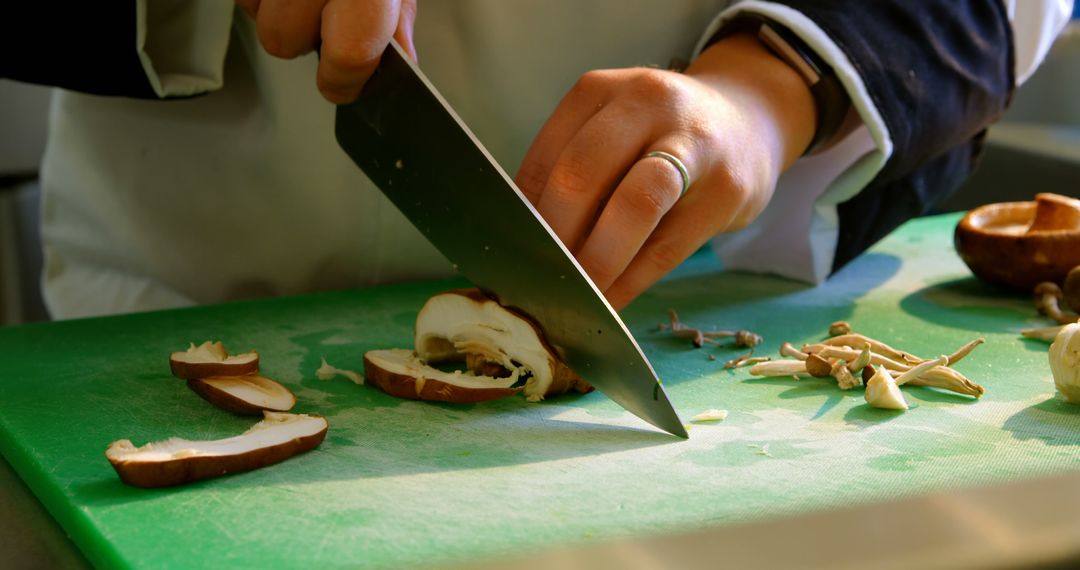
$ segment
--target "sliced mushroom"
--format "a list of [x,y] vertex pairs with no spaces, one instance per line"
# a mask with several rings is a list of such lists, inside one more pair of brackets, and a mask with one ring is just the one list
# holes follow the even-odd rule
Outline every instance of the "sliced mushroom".
[[173,352],[170,356],[170,367],[173,375],[182,379],[203,378],[218,376],[240,376],[258,373],[259,367],[259,355],[254,351],[230,356],[221,342],[206,341],[197,347],[193,342],[185,352]]
[[369,350],[364,356],[365,374],[368,383],[395,397],[410,399],[443,401],[459,403],[473,403],[502,398],[516,394],[524,388],[524,382],[518,383],[522,371],[516,370],[506,377],[497,377],[459,371],[447,372],[431,366],[412,351],[404,349]]
[[210,441],[195,441],[173,438],[137,447],[129,440],[120,440],[112,443],[106,451],[106,456],[124,483],[139,487],[165,487],[255,469],[276,463],[312,449],[320,444],[325,437],[328,427],[326,419],[318,416],[270,412],[264,412],[264,419],[239,436]]
[[295,396],[286,387],[271,379],[258,375],[249,375],[188,379],[187,385],[200,396],[212,404],[227,411],[244,415],[258,415],[265,411],[283,412],[292,409],[296,402]]
[[505,307],[476,289],[460,289],[439,294],[430,298],[418,314],[416,326],[415,351],[420,361],[431,364],[465,360],[470,370],[490,372],[493,364],[504,368],[515,383],[520,379],[525,380],[522,392],[531,402],[572,390],[584,393],[593,389],[566,365],[556,349],[546,340],[540,327],[532,318],[517,310]]

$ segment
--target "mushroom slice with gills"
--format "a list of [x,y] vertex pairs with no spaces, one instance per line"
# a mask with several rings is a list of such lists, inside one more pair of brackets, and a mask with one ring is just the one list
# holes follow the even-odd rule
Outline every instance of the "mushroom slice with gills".
[[259,372],[259,355],[254,351],[236,355],[229,355],[221,342],[206,341],[197,347],[193,342],[186,351],[170,353],[170,368],[174,376],[185,379],[214,377],[215,376],[239,376],[253,374]]
[[369,350],[364,356],[364,370],[367,382],[392,396],[406,399],[443,401],[457,403],[473,403],[511,396],[521,391],[524,387],[520,381],[521,370],[511,372],[509,376],[497,377],[459,371],[447,372],[434,367],[419,358],[415,352],[404,349]]
[[187,381],[188,386],[200,396],[215,406],[234,413],[245,415],[260,415],[264,410],[282,412],[292,409],[296,402],[295,396],[286,387],[271,379],[258,375],[232,376],[191,379]]
[[137,447],[129,440],[120,440],[112,443],[106,451],[106,456],[124,483],[140,487],[165,487],[251,470],[273,464],[313,449],[324,440],[328,427],[326,419],[319,416],[271,412],[264,412],[264,419],[239,436],[209,441],[195,441],[173,438]]
[[584,393],[593,389],[566,365],[559,353],[546,339],[540,326],[529,316],[518,310],[506,307],[476,289],[459,289],[438,294],[430,298],[418,314],[414,347],[418,356],[424,362],[435,363],[465,359],[472,370],[483,364],[496,364],[509,371],[512,377],[525,379],[523,393],[531,402],[572,390]]

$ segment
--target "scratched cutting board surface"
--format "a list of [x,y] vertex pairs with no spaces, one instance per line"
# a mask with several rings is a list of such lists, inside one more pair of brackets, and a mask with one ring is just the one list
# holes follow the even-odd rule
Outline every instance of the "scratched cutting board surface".
[[[331,565],[408,566],[455,562],[600,540],[741,522],[953,488],[1080,469],[1080,411],[1056,397],[1043,344],[1018,339],[1017,329],[1041,324],[1026,298],[1008,296],[974,280],[950,248],[956,215],[913,221],[818,288],[769,277],[719,272],[709,256],[699,255],[623,313],[685,419],[712,407],[731,411],[726,422],[692,425],[688,442],[659,433],[597,393],[530,404],[520,398],[466,406],[401,401],[343,379],[319,381],[314,374],[322,355],[338,367],[360,369],[365,349],[409,346],[415,313],[428,295],[460,282],[424,283],[143,314],[0,329],[0,449],[93,563],[110,566],[230,566],[321,567]],[[102,453],[109,442],[128,437],[138,445],[172,436],[194,439],[234,436],[253,422],[212,408],[168,373],[167,353],[204,339],[221,339],[235,351],[259,349],[264,373],[284,383],[298,395],[297,412],[324,414],[332,427],[320,449],[269,468],[172,489],[144,490],[121,485]],[[723,370],[722,362],[742,352],[728,347],[697,349],[656,329],[668,307],[677,308],[685,322],[705,327],[748,328],[765,335],[758,354],[773,354],[784,339],[798,344],[819,339],[830,321],[846,318],[860,331],[926,357],[949,351],[979,335],[988,341],[957,368],[987,388],[981,401],[924,388],[903,388],[912,409],[907,414],[871,409],[858,390],[842,392],[830,380],[754,379],[744,370]]]

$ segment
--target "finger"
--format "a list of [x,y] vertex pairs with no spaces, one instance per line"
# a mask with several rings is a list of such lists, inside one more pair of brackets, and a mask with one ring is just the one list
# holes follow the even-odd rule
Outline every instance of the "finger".
[[364,84],[377,67],[380,58],[395,30],[399,19],[398,4],[396,0],[367,0],[360,2],[345,0],[329,0],[322,13],[321,27],[322,43],[317,76],[317,85],[324,97],[335,103],[346,103],[355,100]]
[[[601,291],[607,290],[624,271],[665,216],[681,196],[683,181],[682,173],[665,159],[657,157],[646,157],[637,161],[616,188],[577,255],[577,259]],[[689,173],[696,172],[695,164],[685,164]],[[673,153],[677,157],[686,155]]]
[[402,0],[400,4],[398,25],[394,35],[394,38],[414,61],[418,62],[417,52],[414,44],[413,35],[415,20],[417,12],[417,0]]
[[236,5],[240,7],[247,15],[253,19],[255,19],[257,14],[260,3],[260,0],[236,0]]
[[530,202],[537,205],[548,181],[549,174],[565,147],[587,121],[603,108],[606,95],[605,85],[611,72],[593,71],[583,75],[567,93],[536,136],[520,166],[515,181]]
[[282,58],[289,59],[305,54],[313,50],[319,41],[322,12],[325,0],[263,0],[258,4],[256,16],[256,27],[259,39],[265,50],[271,55]]
[[673,270],[715,235],[734,226],[738,220],[747,219],[745,214],[747,199],[724,175],[697,181],[664,217],[639,251],[623,272],[604,293],[613,307],[622,308],[661,278]]
[[626,120],[625,114],[614,110],[605,110],[591,118],[567,144],[551,169],[546,184],[537,204],[537,210],[571,251],[576,251],[596,220],[602,207],[620,181],[641,155],[648,142],[648,126]]

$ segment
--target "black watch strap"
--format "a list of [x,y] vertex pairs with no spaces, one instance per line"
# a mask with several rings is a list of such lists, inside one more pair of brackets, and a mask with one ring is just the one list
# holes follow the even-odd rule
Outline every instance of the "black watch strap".
[[830,65],[817,55],[806,43],[784,26],[759,14],[743,12],[728,21],[710,40],[710,44],[735,33],[748,32],[754,33],[761,43],[775,55],[787,63],[801,76],[808,86],[815,101],[817,120],[815,134],[803,155],[808,155],[824,149],[832,144],[844,125],[851,106],[850,98]]

